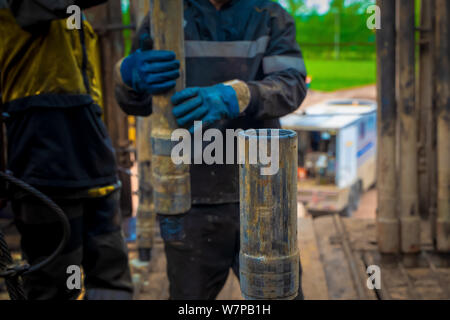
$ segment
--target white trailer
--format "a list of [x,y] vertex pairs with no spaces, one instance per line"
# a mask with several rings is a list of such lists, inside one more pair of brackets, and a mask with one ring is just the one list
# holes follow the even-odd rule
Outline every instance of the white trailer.
[[281,119],[281,124],[283,128],[294,130],[299,134],[299,197],[309,211],[314,214],[337,212],[347,216],[358,208],[360,195],[376,183],[376,150],[377,146],[376,117],[376,102],[361,100],[333,100],[324,103],[312,106],[300,114],[291,114]]

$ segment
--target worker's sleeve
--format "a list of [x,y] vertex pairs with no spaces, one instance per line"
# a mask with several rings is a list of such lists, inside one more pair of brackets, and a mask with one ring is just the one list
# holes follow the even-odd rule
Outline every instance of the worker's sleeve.
[[263,60],[264,79],[260,81],[251,81],[246,84],[250,87],[251,97],[251,101],[244,113],[252,116],[258,119],[265,119],[278,118],[294,111],[300,106],[304,99],[307,91],[305,82],[306,74],[306,69],[300,48],[296,40],[296,27],[293,18],[283,9],[278,4],[274,4],[272,15],[271,38]]
[[[149,116],[152,112],[152,96],[147,93],[138,93],[124,83],[120,75],[120,62],[116,65],[115,78],[116,82],[115,91],[116,100],[123,111],[129,115],[140,116]],[[149,27],[150,23],[149,16],[148,14],[144,19],[133,41],[132,52],[134,52],[140,47],[139,39],[145,38],[144,36],[150,32]],[[150,42],[147,47],[151,49],[154,45]],[[150,39],[149,35],[147,38]]]

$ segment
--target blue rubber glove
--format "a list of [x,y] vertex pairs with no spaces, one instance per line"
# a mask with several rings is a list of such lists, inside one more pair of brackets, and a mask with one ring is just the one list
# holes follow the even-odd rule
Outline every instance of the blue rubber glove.
[[202,121],[202,125],[209,125],[222,119],[232,119],[239,116],[239,105],[237,95],[234,89],[230,86],[219,84],[214,86],[201,88],[196,87],[192,88],[188,88],[173,95],[171,100],[174,106],[172,111],[179,126],[184,127],[188,127],[191,133],[194,131],[193,121]]
[[171,51],[146,50],[138,49],[138,50],[123,60],[120,68],[120,72],[124,83],[133,88],[136,92],[140,93],[159,94],[164,93],[175,87],[176,83],[176,79],[180,76],[180,62],[176,58],[175,53]]

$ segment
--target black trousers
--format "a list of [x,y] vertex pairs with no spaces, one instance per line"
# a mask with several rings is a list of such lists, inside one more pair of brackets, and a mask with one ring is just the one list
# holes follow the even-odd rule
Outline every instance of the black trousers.
[[[239,203],[218,205],[194,205],[190,211],[184,216],[184,227],[186,238],[182,241],[165,241],[165,250],[167,261],[167,272],[170,284],[170,299],[179,300],[210,300],[215,299],[224,286],[231,268],[239,279],[240,224]],[[300,263],[300,284],[297,299],[303,299],[303,294],[301,286],[301,277],[302,271]]]
[[[67,282],[69,275],[66,268],[73,265],[81,266],[84,274],[84,286],[86,290],[86,299],[105,300],[117,299],[122,300],[132,299],[133,290],[128,262],[128,256],[126,246],[121,231],[121,218],[118,202],[120,193],[117,191],[107,196],[98,198],[78,198],[64,192],[53,195],[46,193],[59,205],[69,218],[71,229],[71,234],[69,242],[61,255],[52,263],[43,269],[23,277],[24,287],[29,300],[57,299],[62,300],[73,299],[80,295],[80,290],[68,288]],[[39,202],[28,196],[23,196],[13,200],[13,208],[16,224],[21,236],[21,243],[22,253],[30,264],[34,264],[52,253],[60,241],[62,232],[60,224],[55,220],[55,215]]]

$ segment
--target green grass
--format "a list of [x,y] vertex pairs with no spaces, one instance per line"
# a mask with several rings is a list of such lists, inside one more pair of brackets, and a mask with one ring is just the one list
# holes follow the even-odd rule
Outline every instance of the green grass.
[[376,83],[376,61],[374,60],[365,61],[353,60],[312,60],[306,59],[306,64],[308,75],[312,77],[311,89],[322,91],[332,91]]

